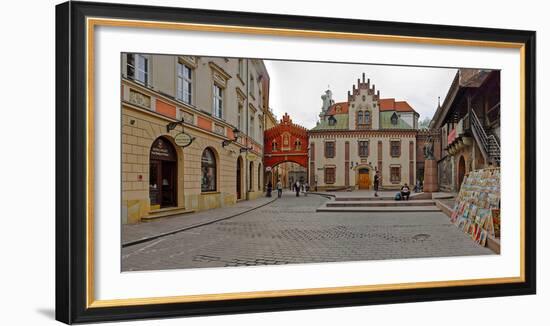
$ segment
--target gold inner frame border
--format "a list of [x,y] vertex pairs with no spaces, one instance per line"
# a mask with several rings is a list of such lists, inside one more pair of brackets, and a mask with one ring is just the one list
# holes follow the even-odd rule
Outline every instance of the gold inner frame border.
[[[142,305],[159,304],[262,298],[365,292],[412,289],[516,283],[525,282],[525,92],[525,44],[521,43],[407,36],[337,32],[308,30],[205,24],[185,23],[86,17],[86,84],[87,150],[86,171],[87,175],[86,186],[87,209],[86,222],[86,308],[97,308]],[[520,277],[510,277],[420,282],[371,285],[357,285],[351,286],[244,292],[174,296],[97,300],[94,296],[94,209],[93,187],[94,173],[94,44],[94,31],[96,26],[126,27],[233,33],[278,36],[286,36],[310,38],[323,38],[423,44],[503,48],[519,49],[520,55]]]

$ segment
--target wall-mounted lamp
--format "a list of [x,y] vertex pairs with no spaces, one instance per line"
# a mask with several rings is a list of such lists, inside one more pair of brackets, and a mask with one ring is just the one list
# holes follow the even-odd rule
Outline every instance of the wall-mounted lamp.
[[241,131],[236,128],[234,128],[233,131],[233,139],[227,139],[222,141],[222,147],[226,147],[227,146],[233,142],[236,142],[241,135]]

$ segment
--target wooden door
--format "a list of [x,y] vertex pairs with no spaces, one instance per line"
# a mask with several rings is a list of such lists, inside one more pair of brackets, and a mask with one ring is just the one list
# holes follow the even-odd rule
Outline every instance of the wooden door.
[[242,188],[241,183],[241,172],[242,160],[240,157],[237,161],[236,181],[236,185],[237,199],[241,199],[242,198],[241,189]]
[[161,186],[160,188],[161,180],[161,161],[151,160],[150,162],[149,185],[149,192],[150,202],[151,206],[155,206],[160,207],[161,203]]
[[370,185],[371,185],[369,170],[367,169],[360,169],[359,172],[359,189],[370,189]]

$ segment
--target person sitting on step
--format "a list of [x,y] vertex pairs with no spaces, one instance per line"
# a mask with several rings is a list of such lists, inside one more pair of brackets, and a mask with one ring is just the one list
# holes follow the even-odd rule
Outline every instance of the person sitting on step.
[[403,199],[404,200],[409,200],[410,193],[410,189],[407,183],[405,183],[401,188],[401,195]]

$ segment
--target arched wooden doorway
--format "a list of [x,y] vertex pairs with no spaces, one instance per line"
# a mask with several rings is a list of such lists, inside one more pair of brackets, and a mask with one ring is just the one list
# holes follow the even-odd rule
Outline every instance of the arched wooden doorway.
[[177,206],[177,156],[175,148],[170,141],[162,137],[158,137],[153,143],[150,150],[149,190],[150,204],[152,209]]
[[465,174],[465,161],[464,156],[461,156],[459,160],[458,166],[458,170],[457,177],[458,175],[457,185],[457,189],[459,190],[461,188],[462,182],[464,178]]
[[369,168],[359,168],[358,171],[359,176],[358,177],[358,185],[359,189],[370,189],[371,184],[370,175],[369,171],[370,172]]
[[236,179],[236,186],[237,200],[243,199],[242,198],[242,174],[243,166],[242,168],[243,162],[242,157],[239,157],[237,160]]

